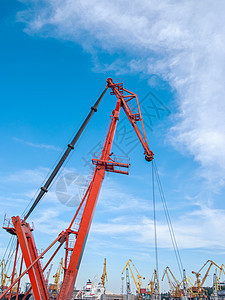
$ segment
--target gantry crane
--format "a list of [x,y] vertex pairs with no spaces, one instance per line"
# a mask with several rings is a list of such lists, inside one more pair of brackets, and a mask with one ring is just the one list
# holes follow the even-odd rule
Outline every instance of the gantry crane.
[[[114,83],[112,79],[108,77],[106,87],[98,99],[92,107],[90,112],[74,137],[59,161],[40,191],[29,210],[24,217],[14,216],[3,227],[11,234],[17,236],[17,247],[14,264],[15,266],[17,259],[18,247],[20,247],[26,268],[21,274],[0,297],[1,300],[15,284],[27,273],[29,277],[33,293],[36,300],[49,300],[49,295],[45,279],[44,272],[63,244],[65,243],[64,276],[57,300],[70,300],[72,296],[73,290],[81,261],[99,194],[106,172],[111,172],[129,175],[129,160],[124,161],[117,156],[113,156],[112,147],[114,137],[121,109],[123,109],[137,136],[143,147],[146,161],[152,161],[153,157],[153,153],[149,148],[137,95],[123,87],[123,83]],[[61,232],[55,240],[38,256],[37,249],[33,236],[32,229],[27,221],[28,218],[42,198],[48,191],[51,184],[65,161],[73,149],[89,121],[97,109],[103,97],[108,89],[111,90],[110,94],[116,96],[116,106],[111,115],[111,122],[103,148],[98,158],[93,158],[92,161],[95,167],[94,173],[92,179],[68,228]],[[43,268],[41,265],[40,259],[58,242],[58,246]],[[79,221],[79,226],[75,229],[74,224]],[[70,242],[75,239],[74,245],[70,246]]]
[[54,284],[50,286],[50,290],[53,294],[55,296],[57,295],[60,289],[60,277],[62,273],[63,275],[63,258],[61,258],[61,260],[57,269],[57,272],[53,276],[54,280]]
[[[221,269],[221,267],[216,264],[216,263],[211,260],[207,260],[205,264],[202,266],[198,272],[192,271],[192,273],[196,275],[196,282],[195,286],[196,288],[196,292],[194,294],[198,297],[203,298],[201,297],[205,297],[203,286],[206,280],[210,270],[213,265],[217,267],[215,268]],[[203,269],[209,262],[209,266],[203,278],[200,280],[201,273],[200,273]]]
[[109,279],[107,278],[106,265],[106,259],[105,257],[104,262],[103,273],[101,277],[101,282],[104,289],[105,292],[105,281]]
[[[155,296],[159,295],[160,294],[159,289],[159,283],[157,271],[158,270],[154,269],[153,274],[150,281],[149,282],[147,286],[147,294],[151,296],[151,300],[153,300]],[[155,299],[156,298],[158,297],[155,297]]]
[[6,267],[5,260],[3,259],[0,264],[1,274],[1,291],[3,291],[6,287],[6,283],[7,279],[11,278],[7,275],[6,271]]
[[123,299],[128,300],[132,299],[131,298],[131,291],[130,284],[129,271],[127,266],[126,269],[126,274],[124,278],[124,274],[121,274],[122,284],[122,295],[124,295],[124,289],[123,282],[125,278],[126,280],[125,279],[126,288],[126,293],[124,298],[123,296]]
[[222,264],[220,267],[220,271],[219,275],[218,279],[219,277],[219,282],[221,279],[222,273],[225,274],[225,269],[224,271],[225,266]]
[[[162,281],[163,281],[166,274],[167,278],[170,288],[170,293],[173,298],[181,298],[183,295],[183,293],[181,289],[181,283],[177,280],[172,272],[168,266],[165,269],[162,277]],[[170,276],[172,276],[173,281],[171,281]]]
[[51,271],[53,264],[51,264],[49,269],[46,275],[46,285],[48,286],[49,279]]
[[[126,264],[122,272],[122,274],[123,274],[125,270],[129,267],[132,277],[138,292],[139,298],[140,300],[141,298],[141,279],[145,280],[145,277],[141,276],[138,271],[131,259],[129,259]],[[132,269],[132,267],[133,267],[137,274],[136,277],[137,275],[137,281],[134,275],[134,273]]]
[[128,266],[126,269],[126,288],[127,300],[129,300],[130,294],[131,296],[131,291],[130,280]]
[[194,298],[195,293],[196,295],[197,289],[195,285],[195,281],[189,276],[186,280],[187,287],[187,291],[190,296],[189,298]]
[[218,290],[221,290],[221,285],[219,279],[219,278],[216,273],[216,271],[213,275],[213,294],[212,292],[211,296],[214,300],[218,300]]

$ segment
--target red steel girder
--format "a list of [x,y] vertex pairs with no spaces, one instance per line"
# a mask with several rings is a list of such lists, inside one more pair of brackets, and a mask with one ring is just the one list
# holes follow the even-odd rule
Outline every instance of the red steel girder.
[[[57,300],[70,300],[72,295],[77,275],[82,257],[87,239],[92,220],[97,202],[98,197],[99,193],[105,174],[105,164],[101,165],[96,165],[95,170],[91,186],[90,186],[82,217],[80,224],[79,230],[70,260],[68,267],[65,271],[65,273],[62,285],[60,291],[58,295]],[[119,114],[121,106],[121,102],[118,98],[116,108],[113,112],[112,120],[105,143],[100,160],[108,161],[116,128],[117,123],[119,118]]]
[[[29,267],[34,260],[37,259],[38,255],[37,251],[31,230],[30,225],[25,222],[21,222],[20,217],[16,216],[17,217],[12,217],[12,221],[15,229],[22,253],[24,261],[25,261],[26,267]],[[40,262],[41,261],[37,261],[37,262],[28,272],[29,277],[31,282],[32,288],[34,294],[35,300],[45,300],[49,299],[49,296],[42,269]]]
[[[65,263],[65,270],[63,282],[59,293],[56,300],[70,300],[72,296],[74,286],[81,261],[88,235],[101,187],[106,171],[124,174],[128,174],[128,171],[121,171],[120,168],[128,168],[129,164],[114,161],[110,158],[113,141],[121,107],[123,108],[143,147],[146,160],[150,162],[153,158],[153,154],[148,145],[141,113],[138,100],[137,95],[123,88],[123,85],[114,83],[111,78],[107,78],[107,87],[100,97],[101,99],[108,87],[113,91],[110,93],[116,95],[117,99],[116,107],[111,116],[111,123],[100,159],[93,159],[93,163],[96,165],[93,177],[90,185],[71,223],[66,232],[62,232],[60,236],[46,249],[43,254],[58,240],[61,244],[67,239],[70,233],[76,234],[76,240],[72,252],[68,266]],[[12,217],[13,227],[5,227],[6,230],[17,236],[27,269],[35,299],[48,300],[50,299],[47,289],[43,273],[39,259],[31,230],[29,224],[17,217]],[[78,212],[84,203],[84,208],[79,226],[79,230],[76,232],[70,229],[77,216]],[[131,109],[130,101],[136,98],[137,112]],[[142,127],[142,134],[136,123],[140,120]],[[93,106],[94,111],[98,110]],[[68,248],[65,254],[68,255]],[[24,271],[20,277],[24,275]],[[14,284],[19,280],[17,279]]]

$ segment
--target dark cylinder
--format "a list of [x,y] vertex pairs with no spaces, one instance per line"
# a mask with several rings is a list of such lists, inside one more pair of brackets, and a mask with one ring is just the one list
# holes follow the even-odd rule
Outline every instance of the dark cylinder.
[[72,150],[73,150],[75,145],[91,118],[94,113],[95,112],[96,112],[99,105],[108,87],[109,86],[107,86],[93,106],[92,105],[91,110],[73,139],[64,153],[56,166],[52,172],[44,185],[41,189],[34,202],[26,215],[25,214],[24,220],[26,220],[32,212],[45,193],[48,192],[48,188],[57,174],[66,159],[71,151]]

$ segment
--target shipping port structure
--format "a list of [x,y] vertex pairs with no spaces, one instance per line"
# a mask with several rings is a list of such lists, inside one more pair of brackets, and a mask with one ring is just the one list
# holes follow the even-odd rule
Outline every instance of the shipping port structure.
[[[195,278],[187,277],[184,270],[183,280],[178,282],[168,265],[165,269],[161,280],[159,279],[158,270],[154,269],[153,274],[145,287],[141,281],[151,276],[141,276],[131,258],[127,262],[122,271],[122,290],[120,294],[115,294],[107,291],[104,283],[107,279],[106,262],[105,258],[101,281],[96,286],[89,279],[83,289],[77,291],[74,287],[87,240],[98,198],[106,172],[128,175],[130,164],[129,158],[116,155],[112,152],[112,147],[117,125],[119,121],[122,108],[143,149],[145,160],[153,164],[154,153],[149,148],[142,115],[137,95],[123,87],[123,82],[115,82],[109,77],[106,82],[106,87],[92,107],[86,118],[52,171],[25,215],[5,218],[3,227],[10,235],[16,239],[16,244],[12,270],[12,274],[8,276],[5,270],[5,261],[1,259],[1,289],[0,300],[7,299],[22,299],[49,300],[53,299],[62,300],[82,299],[91,300],[161,300],[165,299],[178,300],[202,300],[206,299],[215,300],[225,300],[225,289],[221,277],[225,274],[224,265],[220,266],[211,260],[207,261],[200,270],[191,274]],[[48,191],[57,175],[75,147],[90,120],[95,113],[107,90],[116,98],[116,104],[110,116],[110,124],[100,153],[94,155],[92,159],[92,168],[86,190],[77,210],[65,229],[61,231],[48,247],[39,254],[34,238],[32,224],[28,223],[28,219],[42,198]],[[57,271],[54,275],[54,283],[49,282],[53,261],[64,246],[65,251],[64,256],[59,263]],[[216,268],[218,272],[213,275],[213,283],[210,292],[204,285],[212,267]],[[169,293],[160,293],[160,281],[168,279]],[[21,290],[22,277],[28,273],[29,280],[23,293]],[[42,260],[51,250],[50,258],[43,265]],[[132,294],[130,278],[132,279],[136,291]],[[205,275],[202,273],[206,268]],[[18,273],[16,269],[19,264]]]
[[[64,271],[62,284],[58,293],[54,298],[60,300],[71,300],[78,272],[81,262],[98,197],[106,172],[116,173],[125,175],[129,175],[129,158],[114,155],[112,148],[113,141],[121,109],[124,111],[143,148],[146,161],[150,163],[153,159],[153,152],[149,149],[142,116],[138,99],[136,94],[124,88],[122,82],[116,83],[108,77],[105,89],[92,107],[91,110],[78,131],[62,156],[38,194],[28,212],[23,216],[14,216],[8,219],[5,219],[3,227],[9,234],[16,237],[16,249],[10,286],[5,289],[0,297],[1,300],[6,297],[11,298],[13,286],[17,285],[17,293],[16,297],[18,298],[20,281],[23,276],[28,273],[31,286],[24,297],[27,297],[32,290],[35,300],[47,300],[51,299],[46,282],[45,272],[60,249],[64,245],[65,249],[65,253],[63,269]],[[77,142],[94,113],[97,112],[98,107],[103,97],[109,88],[110,94],[115,96],[116,100],[116,104],[110,116],[111,122],[104,143],[102,150],[98,157],[94,157],[92,161],[94,169],[90,182],[77,210],[68,227],[60,232],[56,238],[42,253],[38,253],[33,234],[33,229],[27,220],[41,199],[47,192],[54,179],[71,152],[74,148]],[[50,249],[53,250],[51,257],[43,267],[40,261]],[[15,277],[16,265],[20,264],[19,275]],[[22,254],[21,259],[18,254],[20,249]],[[22,270],[25,263],[26,269]]]

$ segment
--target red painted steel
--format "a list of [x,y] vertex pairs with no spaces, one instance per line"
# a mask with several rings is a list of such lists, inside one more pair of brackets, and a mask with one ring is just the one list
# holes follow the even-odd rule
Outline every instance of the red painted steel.
[[[79,230],[70,260],[67,270],[65,270],[65,274],[64,278],[57,300],[70,300],[73,292],[75,282],[79,268],[91,224],[99,193],[105,174],[105,165],[101,164],[96,166],[94,174],[92,183],[90,187],[82,217]],[[109,156],[111,151],[112,143],[116,128],[117,123],[119,118],[119,114],[121,106],[121,102],[118,98],[116,108],[113,113],[111,124],[105,143],[104,147],[102,151],[101,161],[109,162]]]
[[[59,235],[47,248],[47,249],[42,252],[23,272],[4,292],[0,295],[0,299],[4,299],[4,298],[10,290],[24,275],[28,273],[29,276],[29,271],[40,259],[44,257],[45,253],[47,253],[49,250],[57,241],[61,243],[60,244],[46,265],[43,270],[44,271],[47,266],[50,262],[51,260],[58,251],[62,245],[65,241],[68,233],[63,231],[59,234]],[[32,234],[31,232],[30,234]],[[29,229],[29,226],[28,227]],[[14,231],[15,233],[15,230]]]
[[[64,278],[57,300],[69,300],[71,299],[75,283],[85,246],[101,187],[106,171],[124,174],[128,174],[128,171],[121,171],[121,168],[129,169],[129,164],[121,161],[116,161],[111,158],[111,151],[116,128],[121,108],[123,108],[143,147],[146,160],[150,162],[153,158],[153,152],[149,149],[137,95],[123,88],[122,83],[114,83],[111,78],[107,78],[107,88],[111,88],[111,93],[117,97],[116,107],[111,116],[111,123],[104,146],[99,159],[94,158],[92,161],[95,166],[93,177],[81,203],[67,230],[61,233],[57,239],[43,252],[44,255],[58,240],[61,244],[58,248],[66,241],[66,247],[64,273]],[[42,270],[36,248],[31,229],[28,223],[22,220],[18,217],[12,217],[13,227],[4,227],[9,232],[17,236],[23,256],[24,261],[26,265],[32,288],[35,299],[50,300],[46,285],[43,272],[58,250],[57,249],[43,270]],[[82,214],[78,230],[71,229],[79,213]],[[72,232],[76,239],[73,248],[69,247],[69,236]],[[131,103],[135,101],[136,106],[133,110]],[[137,125],[140,120],[141,132]],[[70,260],[68,255],[69,251],[71,252]],[[12,286],[19,280],[14,281]],[[26,273],[24,271],[20,277]],[[67,259],[70,262],[67,264]]]
[[[65,271],[64,279],[57,300],[70,300],[72,295],[81,260],[91,224],[99,193],[106,171],[125,173],[125,171],[119,171],[114,169],[114,167],[119,165],[122,167],[128,168],[128,164],[121,164],[113,162],[110,158],[110,154],[117,123],[119,119],[119,113],[122,106],[143,146],[146,160],[151,161],[153,158],[153,152],[149,150],[143,122],[139,106],[138,100],[136,95],[126,90],[123,91],[130,95],[130,96],[125,99],[122,93],[123,89],[122,85],[114,84],[111,78],[107,79],[108,86],[117,97],[117,104],[115,109],[112,113],[111,119],[112,119],[111,123],[101,156],[100,160],[93,159],[93,163],[96,165],[92,183],[90,187],[82,217],[79,230],[68,267]],[[138,112],[138,117],[133,115],[126,102],[133,100],[131,99],[136,98],[139,114]],[[142,127],[144,138],[144,140],[136,124],[139,119],[142,123]],[[108,166],[112,167],[107,171]]]
[[[37,259],[38,255],[33,236],[31,233],[31,229],[28,223],[25,222],[23,223],[18,216],[16,217],[12,217],[12,221],[14,226],[21,249],[26,266],[27,267],[29,267],[34,260]],[[35,299],[38,300],[45,300],[49,299],[49,296],[42,269],[40,262],[39,260],[28,272],[32,287]]]

